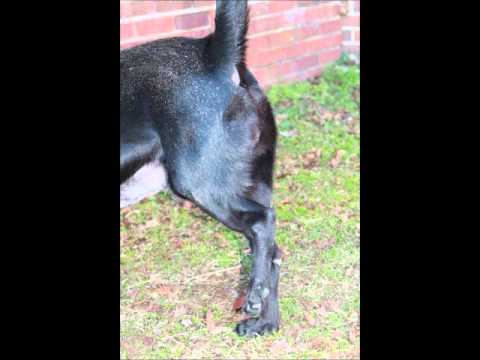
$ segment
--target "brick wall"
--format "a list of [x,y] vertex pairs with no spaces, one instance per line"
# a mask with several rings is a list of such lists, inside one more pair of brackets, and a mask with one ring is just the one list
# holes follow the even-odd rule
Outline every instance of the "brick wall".
[[360,0],[350,1],[346,2],[345,6],[346,14],[343,18],[342,23],[342,39],[343,37],[342,47],[345,52],[352,53],[360,57]]
[[[249,33],[249,49],[247,55],[248,66],[265,87],[277,82],[284,82],[309,78],[320,74],[325,65],[337,59],[343,51],[359,54],[359,0],[340,1],[312,0],[249,0],[251,19]],[[135,1],[120,0],[120,47],[126,48],[156,39],[174,36],[203,37],[214,30],[215,0]]]

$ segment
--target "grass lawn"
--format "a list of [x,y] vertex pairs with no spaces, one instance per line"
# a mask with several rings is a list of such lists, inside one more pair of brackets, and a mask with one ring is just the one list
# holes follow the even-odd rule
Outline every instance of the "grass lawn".
[[359,212],[359,67],[338,62],[326,69],[321,77],[308,82],[274,86],[268,93],[275,110],[279,132],[274,201],[277,214],[277,241],[284,253],[279,289],[280,295],[281,330],[273,335],[254,338],[240,338],[234,332],[235,323],[244,316],[232,310],[232,306],[245,287],[251,261],[246,240],[208,217],[189,203],[181,203],[168,193],[159,194],[121,212],[121,359],[196,358],[239,358],[264,359],[292,358],[359,359]]

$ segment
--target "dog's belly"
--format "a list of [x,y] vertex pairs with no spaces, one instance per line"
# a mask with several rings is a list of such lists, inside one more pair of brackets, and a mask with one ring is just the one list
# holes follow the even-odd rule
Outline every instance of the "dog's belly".
[[120,209],[134,204],[149,196],[153,195],[163,190],[166,190],[168,186],[167,179],[167,174],[165,169],[161,163],[157,162],[152,162],[145,165],[136,172],[133,176],[120,186]]

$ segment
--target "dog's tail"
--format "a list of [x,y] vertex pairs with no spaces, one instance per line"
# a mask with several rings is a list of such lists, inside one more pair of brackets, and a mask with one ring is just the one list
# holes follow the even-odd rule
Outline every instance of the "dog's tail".
[[208,63],[216,68],[231,68],[234,66],[243,66],[245,63],[246,41],[246,35],[248,31],[249,14],[248,11],[247,0],[216,0],[215,32],[210,36],[207,48]]

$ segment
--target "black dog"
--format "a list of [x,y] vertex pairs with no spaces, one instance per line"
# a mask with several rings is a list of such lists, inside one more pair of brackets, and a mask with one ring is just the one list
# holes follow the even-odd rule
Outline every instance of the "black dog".
[[248,26],[247,1],[217,0],[215,32],[202,39],[174,38],[155,41],[120,52],[120,136],[121,148],[120,171],[121,206],[132,204],[168,185],[175,194],[196,204],[207,213],[231,229],[243,233],[249,241],[254,259],[250,284],[243,310],[252,317],[236,326],[239,335],[255,335],[278,330],[279,324],[278,290],[280,252],[275,242],[275,212],[272,206],[272,182],[276,140],[276,129],[270,104],[253,76],[245,66],[246,37]]

